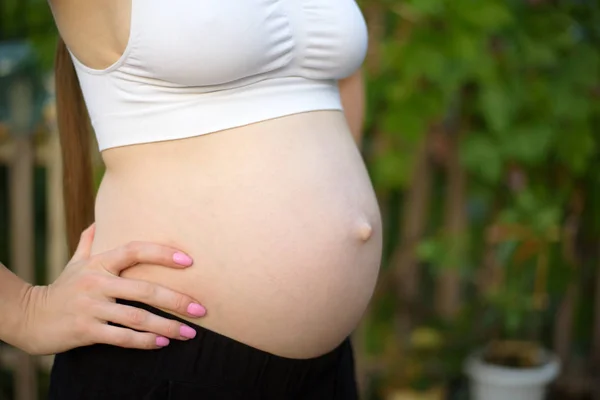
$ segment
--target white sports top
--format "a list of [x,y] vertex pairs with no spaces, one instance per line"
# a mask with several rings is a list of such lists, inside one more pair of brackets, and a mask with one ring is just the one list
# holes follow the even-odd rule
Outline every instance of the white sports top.
[[118,146],[191,137],[291,114],[314,110],[342,110],[336,80],[349,76],[360,67],[367,49],[367,32],[365,22],[355,0],[132,0],[130,38],[124,54],[112,66],[101,70],[89,68],[72,56],[101,151]]

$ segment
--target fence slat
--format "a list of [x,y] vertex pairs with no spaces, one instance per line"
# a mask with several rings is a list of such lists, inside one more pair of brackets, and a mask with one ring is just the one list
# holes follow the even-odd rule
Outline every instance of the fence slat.
[[393,261],[397,284],[400,290],[399,297],[410,305],[419,298],[420,281],[419,277],[418,262],[416,251],[419,242],[424,234],[429,210],[431,186],[431,168],[428,155],[427,144],[425,140],[419,149],[410,184],[407,190],[400,230],[401,239],[399,243]]
[[572,333],[572,329],[574,322],[574,312],[576,300],[577,287],[573,284],[570,284],[564,297],[559,307],[554,324],[554,349],[563,364],[565,369],[567,369],[569,364],[569,357],[571,353]]
[[[34,160],[33,145],[30,138],[22,137],[14,138],[15,151],[10,170],[10,192],[11,265],[15,273],[23,279],[29,282],[34,282],[34,219],[33,196],[33,170]],[[35,359],[24,352],[19,352],[15,377],[16,391],[16,400],[37,400],[37,383]]]
[[[451,134],[448,140],[449,149],[446,168],[447,172],[447,190],[446,188],[444,232],[447,243],[452,244],[449,248],[451,263],[461,262],[457,259],[452,260],[453,256],[459,256],[464,249],[464,243],[467,226],[467,219],[465,207],[466,203],[466,174],[459,160],[459,146],[460,136],[456,134]],[[458,313],[461,303],[461,282],[458,269],[459,265],[449,265],[441,274],[437,280],[435,297],[436,303],[436,309],[442,318],[451,318]]]

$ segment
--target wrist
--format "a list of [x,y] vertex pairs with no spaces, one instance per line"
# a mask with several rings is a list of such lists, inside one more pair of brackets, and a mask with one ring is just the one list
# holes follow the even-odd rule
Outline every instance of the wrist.
[[45,286],[36,286],[28,284],[23,290],[21,294],[19,307],[22,317],[15,329],[15,333],[18,334],[18,346],[23,350],[31,354],[38,354],[36,350],[38,342],[37,333],[39,328],[38,324],[41,311],[40,307],[47,287]]
[[9,332],[7,332],[7,342],[12,345],[28,353],[32,353],[32,349],[31,345],[33,342],[31,338],[35,325],[35,313],[36,293],[40,288],[27,283],[25,283],[18,293],[18,300],[16,304],[16,312],[12,313],[14,317],[11,324],[9,324]]
[[31,351],[30,344],[34,342],[28,338],[33,334],[31,333],[32,318],[36,313],[34,312],[37,293],[42,291],[34,288],[31,284],[24,281],[0,263],[0,340],[29,352]]

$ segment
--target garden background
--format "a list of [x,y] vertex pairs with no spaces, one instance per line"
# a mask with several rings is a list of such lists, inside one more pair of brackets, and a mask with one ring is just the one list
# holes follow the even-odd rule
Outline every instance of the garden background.
[[[559,379],[552,385],[551,398],[600,398],[600,227],[600,1],[594,0],[361,0],[360,4],[369,27],[370,45],[364,68],[367,85],[367,116],[362,151],[378,196],[385,226],[385,248],[379,284],[369,310],[354,338],[363,399],[406,399],[418,393],[428,399],[467,399],[463,365],[468,354],[497,338],[509,338],[539,342],[559,355],[563,366]],[[31,129],[31,179],[12,182],[18,135],[12,132],[4,94],[11,80],[0,52],[0,154],[0,260],[11,268],[16,249],[11,240],[14,231],[14,188],[31,185],[18,192],[32,195],[30,217],[35,253],[31,258],[37,284],[49,280],[48,254],[51,241],[48,200],[53,192],[48,165],[52,157],[39,156],[55,141],[51,94],[40,99],[39,115]],[[34,63],[32,78],[44,83],[53,66],[56,33],[46,0],[0,0],[0,45],[23,41],[32,45]],[[0,400],[17,399],[16,376],[22,359],[0,344]],[[35,362],[37,393],[43,399],[47,382],[47,364]]]

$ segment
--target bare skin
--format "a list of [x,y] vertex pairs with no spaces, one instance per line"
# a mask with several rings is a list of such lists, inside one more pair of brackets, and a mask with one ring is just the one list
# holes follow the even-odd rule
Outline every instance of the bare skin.
[[[358,73],[339,82],[345,113],[336,111],[318,111],[287,116],[242,127],[191,138],[108,149],[102,154],[107,170],[98,194],[96,208],[97,233],[91,253],[101,252],[131,240],[144,240],[182,248],[196,260],[194,266],[183,271],[166,271],[149,264],[138,265],[123,272],[123,276],[163,284],[200,300],[211,312],[197,324],[253,346],[279,355],[296,358],[314,357],[333,349],[355,328],[368,304],[377,278],[381,253],[381,223],[377,202],[358,148],[363,115],[362,78]],[[53,0],[52,5],[61,34],[78,59],[92,68],[103,68],[112,64],[120,57],[128,42],[130,2]],[[88,47],[92,37],[96,45]]]
[[[192,263],[191,259],[174,248],[148,243],[131,243],[94,256],[90,254],[94,233],[93,225],[83,233],[77,251],[58,279],[49,286],[34,286],[23,281],[0,264],[0,339],[31,354],[52,354],[95,343],[105,343],[123,347],[143,349],[157,349],[169,344],[167,337],[187,341],[190,337],[181,336],[182,326],[185,333],[191,333],[190,328],[176,321],[170,321],[140,309],[114,303],[116,298],[120,298],[139,301],[187,315],[192,318],[204,315],[205,311],[194,299],[158,285],[139,280],[124,279],[118,276],[122,271],[138,263],[150,263],[178,269],[189,267]],[[120,324],[124,327],[108,326],[107,321]]]

